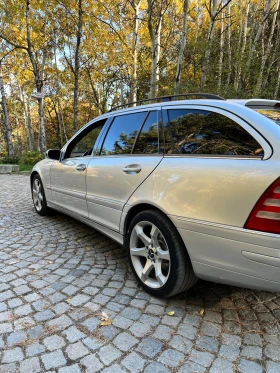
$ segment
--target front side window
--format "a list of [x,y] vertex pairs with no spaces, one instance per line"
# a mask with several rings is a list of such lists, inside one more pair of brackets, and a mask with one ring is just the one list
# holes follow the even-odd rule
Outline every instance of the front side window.
[[92,150],[101,131],[107,120],[108,119],[103,119],[89,126],[72,140],[68,146],[64,158],[68,158],[88,156],[92,154]]
[[148,112],[140,112],[138,113],[128,114],[115,117],[112,124],[106,137],[102,148],[101,155],[130,154],[132,151],[135,140],[143,122]]
[[170,109],[168,113],[169,122],[165,128],[165,150],[166,154],[207,155],[242,156],[263,156],[264,154],[262,147],[244,128],[226,116],[210,111],[194,109]]

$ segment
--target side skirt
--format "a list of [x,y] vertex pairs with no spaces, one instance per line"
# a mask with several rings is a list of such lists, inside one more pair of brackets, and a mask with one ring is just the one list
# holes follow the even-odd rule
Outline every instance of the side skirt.
[[104,226],[89,219],[69,210],[59,206],[51,202],[48,202],[47,205],[51,208],[58,211],[63,213],[87,225],[99,231],[117,242],[122,245],[124,245],[124,236],[119,233],[110,229],[110,228]]

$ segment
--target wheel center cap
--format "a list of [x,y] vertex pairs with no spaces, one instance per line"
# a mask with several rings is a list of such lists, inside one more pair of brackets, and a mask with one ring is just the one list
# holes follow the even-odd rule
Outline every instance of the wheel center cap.
[[150,247],[148,250],[148,255],[149,259],[154,259],[156,250],[155,248]]

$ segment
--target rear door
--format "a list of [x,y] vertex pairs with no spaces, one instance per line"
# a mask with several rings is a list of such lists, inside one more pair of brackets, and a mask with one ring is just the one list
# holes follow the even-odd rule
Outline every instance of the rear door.
[[100,155],[91,159],[88,165],[87,176],[87,197],[89,217],[95,221],[116,231],[119,231],[119,226],[122,210],[125,203],[141,183],[148,177],[161,161],[163,157],[160,151],[159,138],[159,130],[158,126],[160,111],[148,109],[122,115],[116,115],[113,119],[110,127],[103,142]]
[[87,168],[92,156],[93,148],[97,142],[107,120],[107,118],[93,123],[77,134],[67,145],[63,154],[63,159],[59,161],[54,161],[51,167],[50,174],[51,184],[52,202],[58,206],[79,214],[85,217],[88,217],[88,211],[86,199],[86,178]]

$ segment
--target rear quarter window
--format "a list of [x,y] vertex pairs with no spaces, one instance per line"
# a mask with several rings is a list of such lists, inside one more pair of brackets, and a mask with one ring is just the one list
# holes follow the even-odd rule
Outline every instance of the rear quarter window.
[[168,122],[165,128],[165,153],[169,154],[202,155],[245,156],[253,156],[258,157],[263,156],[264,152],[258,141],[242,127],[231,119],[225,116],[215,112],[205,110],[191,109],[170,109],[168,112]]

